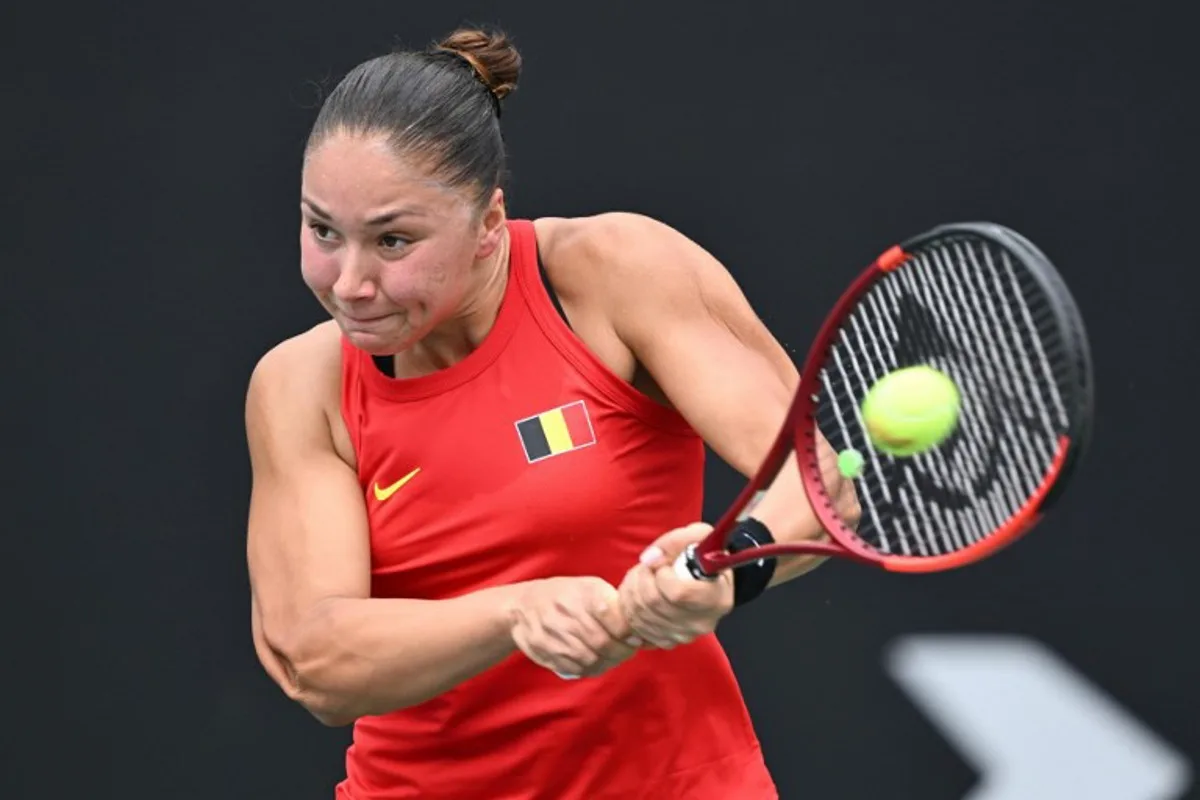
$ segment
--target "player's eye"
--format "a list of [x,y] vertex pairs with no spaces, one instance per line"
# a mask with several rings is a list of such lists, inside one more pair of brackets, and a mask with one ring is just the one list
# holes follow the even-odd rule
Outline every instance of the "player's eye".
[[408,245],[410,241],[403,237],[395,234],[385,234],[379,238],[380,245],[386,250],[394,251],[399,250]]
[[313,231],[314,237],[319,241],[327,243],[333,241],[336,237],[332,229],[328,226],[318,222],[311,222],[308,227]]

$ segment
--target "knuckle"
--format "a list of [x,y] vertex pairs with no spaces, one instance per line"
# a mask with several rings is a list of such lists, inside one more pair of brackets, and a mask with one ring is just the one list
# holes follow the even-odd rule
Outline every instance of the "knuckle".
[[673,584],[668,586],[664,594],[669,605],[689,608],[698,604],[704,596],[702,589],[707,587]]
[[642,640],[657,644],[664,638],[662,631],[657,626],[649,625],[643,625],[634,631]]
[[612,638],[600,631],[589,631],[585,637],[584,642],[588,648],[594,651],[601,651],[612,645]]
[[644,624],[653,612],[653,600],[641,597],[639,597],[630,607],[627,612],[627,617],[632,620],[636,620]]
[[568,663],[577,660],[578,653],[568,648],[559,646],[551,649],[546,653],[548,657],[557,663]]
[[564,596],[560,595],[554,599],[552,606],[553,610],[561,614],[567,615],[571,615],[576,604],[575,597],[570,595]]
[[691,586],[676,580],[665,581],[660,585],[657,599],[659,607],[668,607],[679,603],[689,596],[694,592],[696,587]]

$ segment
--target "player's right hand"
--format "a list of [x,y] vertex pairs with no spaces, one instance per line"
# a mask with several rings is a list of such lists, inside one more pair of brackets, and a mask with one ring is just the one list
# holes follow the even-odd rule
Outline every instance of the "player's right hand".
[[534,662],[566,678],[589,677],[601,674],[632,656],[640,643],[632,634],[620,606],[618,591],[604,580],[594,577],[559,577],[526,582],[509,607],[510,630],[515,645]]

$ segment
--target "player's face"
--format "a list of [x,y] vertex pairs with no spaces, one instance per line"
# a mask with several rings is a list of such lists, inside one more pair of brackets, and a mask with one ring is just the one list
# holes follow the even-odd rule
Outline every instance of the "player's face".
[[424,170],[397,158],[383,139],[334,134],[308,155],[302,173],[300,249],[303,279],[353,343],[373,355],[392,354],[406,349],[461,308],[471,288],[472,264],[492,251],[495,235],[481,222],[473,196],[467,191],[442,185]]

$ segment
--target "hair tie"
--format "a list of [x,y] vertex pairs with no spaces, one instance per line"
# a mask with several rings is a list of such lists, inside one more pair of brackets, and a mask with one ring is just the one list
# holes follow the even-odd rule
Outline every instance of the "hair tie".
[[483,86],[487,92],[497,117],[501,116],[501,104],[500,99],[492,88],[491,84],[493,77],[485,65],[469,52],[438,46],[435,51],[449,54],[465,62],[471,69],[475,77]]

